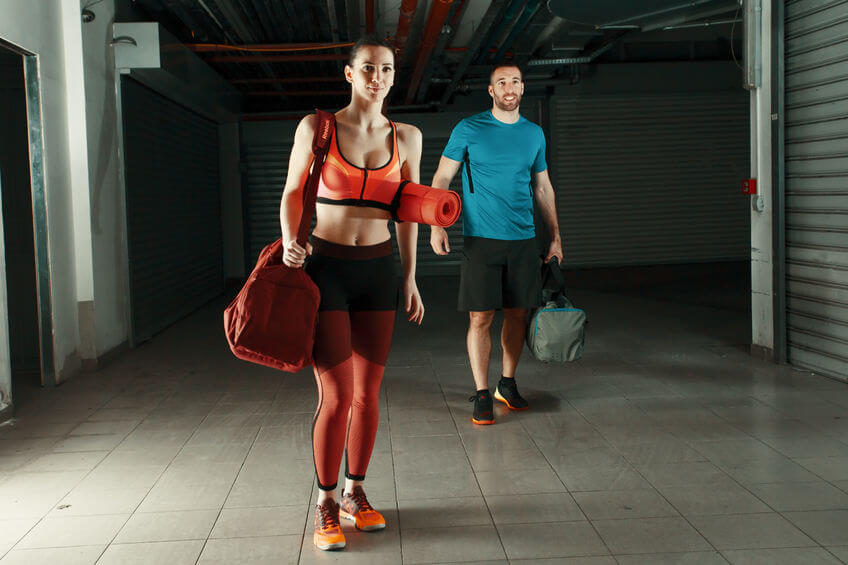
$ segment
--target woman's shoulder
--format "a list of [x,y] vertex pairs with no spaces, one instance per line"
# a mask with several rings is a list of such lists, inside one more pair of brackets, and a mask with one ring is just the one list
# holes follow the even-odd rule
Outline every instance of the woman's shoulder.
[[422,133],[418,127],[410,124],[395,122],[395,125],[399,141],[406,143],[420,143],[423,137]]

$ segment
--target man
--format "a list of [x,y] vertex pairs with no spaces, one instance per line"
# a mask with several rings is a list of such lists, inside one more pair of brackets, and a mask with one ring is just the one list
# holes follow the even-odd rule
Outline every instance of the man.
[[[491,344],[489,329],[496,309],[504,309],[504,322],[501,335],[503,355],[503,373],[493,395],[513,410],[524,410],[529,406],[519,393],[514,379],[525,336],[527,311],[540,305],[541,278],[538,249],[535,242],[534,199],[549,231],[551,242],[545,258],[546,263],[555,257],[562,261],[562,248],[556,212],[554,191],[547,170],[543,129],[519,115],[519,107],[524,88],[522,73],[516,66],[503,65],[492,69],[488,91],[493,100],[493,109],[462,120],[453,130],[432,182],[433,187],[448,188],[453,177],[463,164],[463,226],[464,244],[459,297],[459,311],[469,311],[467,342],[469,358],[477,392],[470,400],[474,402],[472,421],[476,424],[494,424],[493,403],[488,386],[488,369]],[[451,250],[445,229],[433,227],[431,231],[431,246],[437,255],[446,255]]]

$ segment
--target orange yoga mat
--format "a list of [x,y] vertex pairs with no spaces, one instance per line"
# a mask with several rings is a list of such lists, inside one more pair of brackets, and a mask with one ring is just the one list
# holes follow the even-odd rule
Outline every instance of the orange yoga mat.
[[403,186],[399,205],[396,214],[397,218],[402,221],[427,224],[445,228],[455,223],[459,217],[461,210],[461,201],[457,193],[449,190],[440,189],[409,182]]

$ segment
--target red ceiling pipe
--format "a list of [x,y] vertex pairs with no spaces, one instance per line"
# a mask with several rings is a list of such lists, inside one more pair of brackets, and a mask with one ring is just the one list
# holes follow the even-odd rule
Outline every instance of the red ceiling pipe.
[[366,33],[370,34],[374,33],[375,25],[375,7],[374,0],[366,0],[365,3],[366,27]]
[[297,62],[320,61],[348,60],[348,54],[298,54],[296,55],[262,55],[258,56],[250,55],[233,55],[215,56],[204,59],[205,61],[215,63],[251,63],[274,62]]
[[353,45],[349,42],[347,43],[279,43],[234,45],[205,43],[200,43],[184,44],[188,49],[195,52],[242,51],[283,51],[317,49],[327,49],[343,47]]
[[346,79],[342,76],[334,76],[330,77],[326,76],[314,76],[310,77],[298,77],[276,78],[264,78],[242,79],[232,79],[229,81],[233,84],[284,84],[297,83],[295,84],[314,82],[341,82]]
[[310,96],[333,95],[345,95],[350,93],[350,90],[303,90],[299,91],[257,91],[244,93],[249,96],[273,96],[277,97],[284,96]]
[[417,0],[402,0],[401,5],[397,31],[395,35],[396,54],[399,62],[402,58],[408,38],[412,20],[417,7]]
[[446,19],[453,0],[433,0],[428,16],[421,42],[415,63],[414,68],[405,100],[406,105],[412,103],[419,86],[433,50],[434,49]]

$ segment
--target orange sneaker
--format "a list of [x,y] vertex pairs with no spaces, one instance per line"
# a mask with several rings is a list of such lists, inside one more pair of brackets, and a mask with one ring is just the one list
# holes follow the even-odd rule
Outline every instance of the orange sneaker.
[[340,527],[339,516],[339,506],[333,499],[327,499],[323,503],[316,505],[315,524],[313,539],[314,544],[321,550],[331,550],[344,548],[346,544],[345,538]]
[[361,486],[356,486],[352,493],[343,495],[340,506],[339,517],[354,521],[356,528],[362,531],[371,531],[385,529],[386,525],[384,517],[370,505]]

